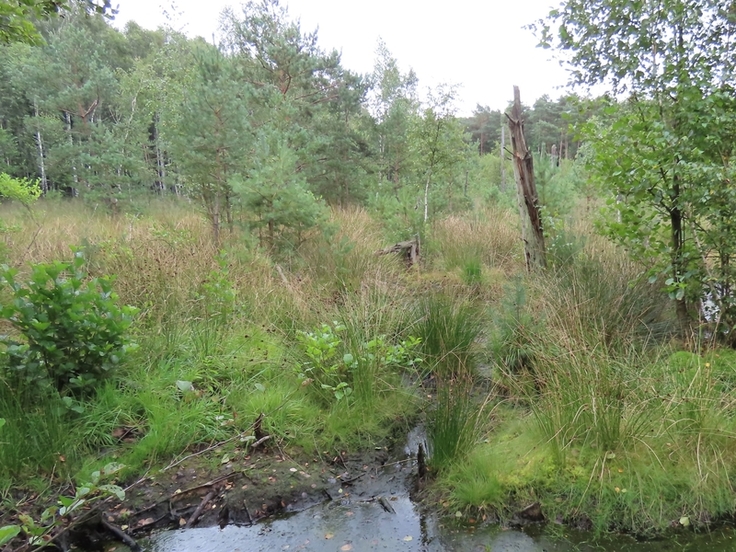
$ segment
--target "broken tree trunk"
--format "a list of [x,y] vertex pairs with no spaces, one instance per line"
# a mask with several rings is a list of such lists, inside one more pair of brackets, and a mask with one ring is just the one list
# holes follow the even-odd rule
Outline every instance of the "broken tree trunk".
[[531,152],[527,148],[524,136],[524,123],[522,117],[519,87],[514,85],[514,102],[511,112],[507,116],[512,146],[514,173],[517,185],[517,192],[522,228],[522,238],[524,242],[527,271],[546,268],[546,254],[540,207],[534,179],[533,161]]
[[392,253],[398,253],[406,263],[408,268],[410,268],[418,262],[420,254],[420,246],[418,236],[413,239],[408,241],[400,242],[394,245],[378,251],[377,254],[382,255]]

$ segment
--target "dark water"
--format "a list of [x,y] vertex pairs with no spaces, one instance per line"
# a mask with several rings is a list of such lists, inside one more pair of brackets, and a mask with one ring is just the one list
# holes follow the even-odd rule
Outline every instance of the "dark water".
[[274,552],[278,551],[339,552],[395,551],[400,552],[540,552],[544,551],[619,552],[652,552],[681,551],[736,552],[736,532],[731,528],[725,527],[708,534],[681,533],[660,541],[638,542],[625,536],[616,536],[604,541],[592,542],[590,534],[571,532],[557,525],[527,527],[523,530],[504,530],[496,525],[473,528],[465,524],[460,529],[454,520],[442,520],[435,513],[425,512],[409,498],[416,470],[411,460],[419,443],[424,439],[420,429],[409,434],[407,445],[395,455],[403,459],[368,477],[363,477],[352,486],[342,489],[338,481],[329,492],[332,500],[280,518],[267,521],[248,527],[206,528],[164,532],[153,536],[143,547],[150,552]]
[[566,533],[548,528],[533,528],[526,531],[503,530],[496,526],[475,529],[455,530],[444,527],[432,516],[422,516],[407,497],[390,501],[396,513],[386,512],[380,505],[371,503],[345,504],[333,503],[284,518],[250,527],[236,527],[197,529],[161,533],[153,538],[147,548],[151,552],[177,552],[200,551],[223,552],[321,551],[400,551],[404,552],[477,551],[509,552],[578,551],[624,552],[707,551],[717,552],[736,551],[736,542],[732,529],[724,529],[708,534],[687,533],[667,540],[638,542],[626,537],[615,537],[606,541],[594,543],[583,533]]

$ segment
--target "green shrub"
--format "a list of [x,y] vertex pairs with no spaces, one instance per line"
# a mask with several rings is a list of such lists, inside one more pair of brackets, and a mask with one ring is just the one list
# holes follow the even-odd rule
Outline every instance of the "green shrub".
[[[385,336],[380,335],[366,341],[360,339],[356,334],[356,329],[335,321],[333,325],[323,324],[312,332],[298,331],[297,338],[305,358],[297,368],[297,375],[309,388],[315,390],[319,398],[329,406],[332,396],[337,402],[352,396],[354,388],[359,392],[359,401],[369,402],[380,392],[381,376],[390,368],[414,368],[421,360],[412,354],[419,344],[418,338],[410,337],[396,345],[388,343]],[[345,332],[348,334],[344,340],[337,335]]]
[[93,388],[115,368],[134,345],[126,339],[125,334],[133,319],[136,309],[130,306],[118,307],[116,295],[111,290],[111,279],[105,277],[88,279],[83,254],[76,252],[73,261],[33,265],[30,280],[25,283],[16,281],[18,270],[5,267],[0,275],[0,285],[9,287],[13,297],[12,302],[0,307],[0,317],[8,321],[22,337],[19,341],[13,336],[0,336],[0,343],[6,347],[0,353],[15,384],[34,382],[43,386],[50,385],[61,393],[83,394]]

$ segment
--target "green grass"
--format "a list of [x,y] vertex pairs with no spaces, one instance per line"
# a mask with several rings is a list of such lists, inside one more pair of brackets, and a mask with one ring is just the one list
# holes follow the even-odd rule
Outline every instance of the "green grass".
[[478,342],[483,326],[483,320],[479,308],[463,296],[455,297],[443,294],[430,294],[418,300],[415,317],[417,321],[411,330],[421,339],[421,348],[429,368],[440,377],[449,378],[471,376],[475,371],[478,352]]
[[447,469],[454,463],[465,458],[476,443],[480,434],[482,417],[485,403],[483,397],[479,397],[476,391],[476,382],[468,376],[446,380],[439,377],[437,383],[435,403],[428,409],[426,426],[429,449],[429,466],[438,474]]

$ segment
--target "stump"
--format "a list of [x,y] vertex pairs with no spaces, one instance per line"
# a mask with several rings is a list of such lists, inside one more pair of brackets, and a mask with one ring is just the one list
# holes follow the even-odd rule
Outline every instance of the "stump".
[[377,252],[378,255],[383,255],[391,253],[396,253],[400,255],[406,264],[408,269],[410,268],[419,261],[420,251],[420,246],[418,237],[415,237],[414,239],[397,243],[392,246],[388,247]]

